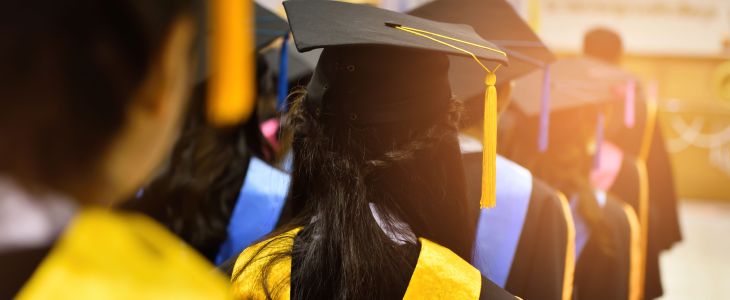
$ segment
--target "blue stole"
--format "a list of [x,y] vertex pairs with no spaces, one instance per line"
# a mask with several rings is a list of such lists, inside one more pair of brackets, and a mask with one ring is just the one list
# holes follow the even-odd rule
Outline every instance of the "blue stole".
[[290,180],[289,175],[269,165],[256,157],[251,157],[244,183],[240,192],[227,229],[228,234],[227,238],[222,245],[216,258],[216,264],[222,263],[228,259],[239,254],[245,248],[269,233],[275,228],[285,202]]
[[497,172],[496,183],[496,194],[497,204],[495,208],[481,210],[477,232],[473,265],[480,270],[483,275],[501,287],[505,287],[521,234],[529,205],[532,191],[532,175],[527,169],[499,155],[496,161]]
[[[577,200],[576,196],[572,196],[570,200],[570,206],[573,217],[575,228],[576,233],[575,248],[575,261],[577,262],[591,234],[590,229],[585,221],[577,210]],[[597,200],[600,207],[604,207],[607,200],[607,195],[605,191],[595,190],[595,196]]]

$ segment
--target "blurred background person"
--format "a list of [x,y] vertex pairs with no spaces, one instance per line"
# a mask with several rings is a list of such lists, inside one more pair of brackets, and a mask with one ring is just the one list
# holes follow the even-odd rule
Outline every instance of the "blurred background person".
[[[600,153],[604,132],[604,118],[612,112],[610,104],[619,101],[613,88],[624,84],[630,75],[613,66],[589,58],[562,58],[550,64],[550,72],[533,72],[517,79],[513,95],[513,105],[508,108],[502,130],[500,150],[504,155],[530,170],[536,177],[544,180],[566,196],[570,203],[576,231],[575,252],[574,297],[581,299],[636,299],[638,294],[637,270],[639,229],[634,210],[614,195],[607,195],[605,190],[597,190],[592,187],[590,173],[597,167],[596,159]],[[545,105],[545,93],[533,87],[549,85],[549,106]],[[549,112],[550,123],[546,127],[542,121],[544,112]],[[548,139],[543,147],[543,133]]]
[[[636,81],[625,87],[626,101],[615,103],[616,111],[625,113],[618,113],[608,120],[607,140],[603,146],[601,168],[593,173],[594,180],[602,180],[594,177],[603,177],[604,182],[594,181],[594,186],[611,191],[632,203],[642,223],[645,260],[643,269],[645,299],[657,298],[663,294],[659,264],[659,252],[670,249],[674,243],[681,241],[681,235],[677,211],[677,199],[672,170],[656,111],[656,103],[649,103],[644,95],[643,85]],[[593,28],[585,34],[583,42],[583,54],[616,66],[620,65],[623,55],[623,41],[617,33],[606,28]]]

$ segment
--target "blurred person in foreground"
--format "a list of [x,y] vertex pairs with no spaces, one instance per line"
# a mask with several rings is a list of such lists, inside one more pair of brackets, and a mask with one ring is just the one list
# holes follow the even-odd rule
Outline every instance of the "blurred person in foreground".
[[156,223],[138,215],[118,213],[109,208],[130,197],[151,175],[169,151],[179,129],[190,86],[191,50],[196,25],[191,1],[167,0],[152,1],[109,0],[105,1],[54,1],[11,3],[0,12],[0,34],[6,43],[0,50],[0,91],[4,100],[0,115],[0,216],[0,261],[1,269],[0,298],[39,299],[144,299],[152,298],[197,299],[225,298],[228,293],[225,278],[211,272],[208,264],[194,252]]

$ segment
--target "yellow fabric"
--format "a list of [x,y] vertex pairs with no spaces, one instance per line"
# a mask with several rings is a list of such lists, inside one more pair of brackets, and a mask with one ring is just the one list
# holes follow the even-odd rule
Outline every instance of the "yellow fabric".
[[[275,252],[289,251],[293,246],[294,238],[301,228],[297,228],[285,233],[266,240],[246,248],[237,259],[233,270],[232,285],[233,294],[236,299],[267,299],[266,294],[261,286],[262,280],[262,269],[270,260]],[[285,300],[290,298],[290,286],[291,256],[285,256],[270,266],[269,272],[267,278],[267,288],[270,289],[271,298]]]
[[213,266],[209,264],[195,252],[154,222],[142,216],[123,214],[101,209],[89,208],[80,211],[31,278],[18,295],[18,299],[216,299],[229,299],[228,288],[225,278],[213,270]]
[[[481,288],[481,274],[477,269],[446,248],[422,238],[420,240],[422,246],[416,266],[405,294],[404,299],[479,299]],[[301,229],[295,229],[291,231],[248,247],[238,258],[235,265],[233,275],[233,294],[238,299],[266,299],[265,295],[261,285],[261,271],[265,264],[272,258],[271,254],[276,252],[289,250],[293,245],[294,238]],[[290,299],[290,285],[291,257],[277,261],[269,270],[268,285],[275,287],[272,299]],[[250,264],[244,268],[246,263]]]
[[638,260],[639,270],[637,282],[638,289],[635,293],[637,298],[643,298],[644,293],[643,289],[646,275],[646,263],[648,236],[649,208],[649,184],[646,163],[651,147],[651,143],[655,129],[657,110],[657,106],[656,99],[648,99],[645,101],[646,107],[646,114],[644,130],[639,151],[639,158],[635,160],[635,166],[638,172],[639,178],[639,205],[637,213],[640,230],[640,254]]
[[622,203],[622,207],[626,216],[630,231],[630,263],[629,286],[629,295],[628,300],[638,300],[642,298],[643,283],[641,280],[641,275],[643,272],[641,271],[642,265],[641,234],[641,230],[635,210],[629,204]]
[[646,259],[647,255],[648,233],[649,211],[649,188],[648,175],[645,161],[639,158],[635,160],[635,167],[637,170],[639,182],[639,205],[637,213],[640,227],[640,249],[638,274],[638,286],[637,297],[641,299],[644,293],[644,285],[646,274]]
[[576,234],[575,229],[575,225],[570,207],[569,202],[565,195],[559,192],[556,192],[560,201],[563,214],[565,218],[567,231],[566,234],[567,241],[566,242],[566,249],[565,264],[563,284],[562,297],[563,300],[568,300],[572,299],[575,267],[575,240]]
[[481,288],[481,275],[479,271],[461,258],[446,248],[441,246],[426,239],[420,237],[421,247],[421,251],[414,271],[403,299],[479,299]]
[[211,40],[211,74],[209,96],[207,108],[208,117],[211,123],[220,126],[231,126],[246,120],[252,113],[254,105],[254,72],[255,66],[253,60],[254,46],[252,1],[228,0],[215,0],[209,2],[211,7],[213,36]]
[[480,208],[490,208],[496,206],[496,170],[497,134],[497,91],[495,86],[496,82],[496,76],[493,72],[489,72],[485,80],[487,90],[485,94],[485,103],[483,137],[482,173],[480,203]]

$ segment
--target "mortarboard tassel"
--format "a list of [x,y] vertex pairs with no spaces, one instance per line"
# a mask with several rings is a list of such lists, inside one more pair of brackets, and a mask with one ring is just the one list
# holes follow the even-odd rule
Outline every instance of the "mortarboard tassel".
[[252,2],[235,0],[217,0],[210,1],[211,7],[213,35],[211,47],[211,75],[209,90],[209,96],[207,106],[207,115],[210,122],[220,127],[235,125],[247,119],[253,111],[254,96],[253,91],[254,76],[253,71],[253,55],[249,55],[253,50],[253,30],[249,24],[253,24]]
[[627,128],[633,128],[635,123],[635,100],[636,82],[632,79],[627,82],[625,92],[624,115],[624,123]]
[[603,113],[599,113],[597,117],[596,132],[595,145],[595,149],[593,165],[593,169],[598,170],[601,165],[601,151],[603,143],[604,135],[604,117]]
[[543,83],[541,99],[541,107],[539,124],[538,141],[538,149],[540,153],[544,153],[547,149],[548,145],[549,133],[550,103],[550,72],[549,65],[546,65],[544,70],[543,77]]
[[496,52],[502,55],[507,56],[505,52],[498,49],[476,44],[450,37],[419,29],[400,25],[393,23],[386,23],[386,26],[392,27],[401,30],[426,38],[469,55],[487,72],[485,83],[487,87],[485,95],[485,101],[483,143],[482,174],[481,187],[480,208],[490,208],[496,206],[496,159],[497,137],[497,100],[496,79],[495,73],[501,65],[497,65],[492,72],[471,52],[439,39],[441,38],[469,45]]
[[279,73],[277,87],[277,111],[283,112],[287,110],[287,106],[286,99],[287,98],[289,89],[288,84],[288,40],[289,36],[285,34],[283,41],[280,51]]
[[486,77],[485,81],[487,88],[485,95],[485,103],[483,137],[482,174],[480,204],[480,208],[490,208],[496,206],[496,167],[497,129],[497,101],[496,76],[494,72],[489,72]]

